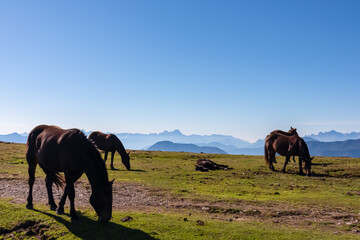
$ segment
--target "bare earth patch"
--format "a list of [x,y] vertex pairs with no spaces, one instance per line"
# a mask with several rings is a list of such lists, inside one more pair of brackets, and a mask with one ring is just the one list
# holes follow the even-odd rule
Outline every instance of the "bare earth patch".
[[[349,210],[340,208],[325,209],[315,206],[291,206],[290,204],[282,203],[246,201],[224,202],[226,201],[213,201],[197,199],[195,200],[185,199],[180,196],[172,194],[164,190],[153,189],[141,184],[125,182],[116,182],[113,186],[113,208],[118,210],[179,211],[186,211],[189,215],[193,211],[209,214],[214,218],[229,221],[238,221],[253,220],[291,225],[296,227],[300,226],[310,228],[325,229],[334,232],[338,232],[344,229],[360,235],[360,215]],[[0,178],[0,198],[10,198],[13,203],[25,204],[28,192],[28,182],[20,179]],[[86,182],[78,181],[75,186],[76,191],[75,206],[80,207],[91,208],[89,201],[91,190],[90,185]],[[48,200],[44,179],[38,177],[35,182],[33,193],[34,203],[35,209],[37,203],[46,204]],[[58,202],[62,194],[62,190],[55,187],[53,189],[55,201]]]

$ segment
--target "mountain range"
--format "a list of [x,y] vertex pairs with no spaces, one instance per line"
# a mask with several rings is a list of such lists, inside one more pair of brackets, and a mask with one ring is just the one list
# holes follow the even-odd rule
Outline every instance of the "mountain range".
[[216,147],[206,146],[201,147],[194,144],[174,143],[170,141],[162,141],[156,143],[147,149],[147,150],[154,151],[166,151],[185,152],[202,153],[202,152],[206,153],[227,154],[224,150],[221,149]]
[[[157,145],[157,150],[162,150],[158,147],[163,145],[164,149],[168,149],[172,144],[172,148],[182,151],[186,149],[197,149],[204,148],[201,150],[196,150],[201,152],[214,151],[210,148],[217,148],[217,151],[222,151],[225,153],[234,154],[257,155],[263,155],[264,138],[253,143],[228,135],[221,135],[217,134],[209,135],[184,135],[179,130],[165,131],[161,133],[152,133],[148,134],[134,133],[114,133],[123,143],[127,149],[142,150],[151,148],[155,143],[166,141],[168,142]],[[357,139],[360,139],[360,132],[342,133],[333,130],[328,132],[321,132],[318,134],[305,135],[303,138],[308,144],[311,155],[320,156],[348,156],[355,157],[360,156],[358,153],[358,149],[360,149]],[[26,143],[27,137],[27,133],[11,133],[13,134],[0,135],[0,141],[20,143]],[[179,148],[178,144],[191,144],[196,146],[182,145],[183,149]],[[84,132],[88,135],[90,132]],[[207,149],[203,147],[212,147]]]

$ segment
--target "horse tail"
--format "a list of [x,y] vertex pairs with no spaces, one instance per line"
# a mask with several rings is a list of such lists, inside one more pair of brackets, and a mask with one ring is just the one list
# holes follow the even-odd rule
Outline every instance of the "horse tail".
[[54,176],[54,182],[57,187],[58,188],[62,188],[60,189],[64,190],[64,185],[65,181],[61,174],[59,173],[55,173]]
[[269,143],[269,139],[270,141],[269,135],[268,135],[265,140],[264,153],[265,160],[268,165],[270,164],[269,149],[269,145],[270,147]]
[[267,164],[269,164],[269,159],[268,152],[266,144],[265,143],[264,152],[264,157]]
[[44,128],[41,126],[37,126],[39,127],[34,128],[29,134],[27,141],[26,159],[30,169],[30,167],[35,165],[36,167],[36,159],[35,155],[36,149],[36,140],[38,136],[39,135],[43,132]]

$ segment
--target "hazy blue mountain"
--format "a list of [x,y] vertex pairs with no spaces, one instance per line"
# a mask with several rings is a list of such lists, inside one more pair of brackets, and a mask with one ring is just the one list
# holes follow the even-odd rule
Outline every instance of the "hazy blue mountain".
[[310,142],[313,141],[317,142],[320,141],[313,138],[305,136],[304,138],[303,136],[303,140],[306,142]]
[[[263,155],[264,149],[264,138],[252,143],[231,136],[214,134],[212,135],[184,135],[178,130],[172,131],[165,131],[161,133],[139,134],[141,133],[120,133],[116,134],[127,149],[146,149],[158,142],[166,141],[171,142],[180,142],[184,144],[194,145],[197,146],[190,151],[207,152],[209,150],[195,150],[196,147],[206,148],[204,147],[216,148],[230,154],[259,155]],[[351,139],[360,139],[360,133],[353,132],[351,133],[342,133],[334,131],[328,132],[321,132],[318,134],[313,134],[303,137],[309,146],[310,154],[316,156],[329,156],[360,157],[360,140],[348,140]],[[26,143],[27,139],[28,133],[11,133],[13,134],[0,135],[0,141],[20,143]],[[87,136],[92,132],[85,132]]]
[[25,137],[23,134],[21,135],[17,133],[11,133],[13,134],[1,135],[0,136],[0,141],[8,142],[21,143],[26,143],[27,141],[27,134]]
[[207,144],[215,142],[226,145],[232,145],[236,147],[252,147],[250,142],[226,135],[220,135],[216,134],[210,135],[186,135],[182,134],[178,129],[173,131],[165,131],[161,133],[140,134],[138,133],[117,133],[116,136],[122,141],[126,148],[133,149],[146,149],[156,143],[160,141],[166,141],[186,143],[193,144]]
[[316,142],[312,141],[307,143],[310,153],[311,156],[323,156],[344,157],[360,157],[360,141],[359,139],[357,140],[348,140],[344,141],[328,142]]
[[256,141],[256,142],[251,145],[251,148],[256,148],[263,147],[265,143],[265,137],[264,139],[260,139]]
[[316,134],[313,134],[305,136],[305,137],[309,137],[315,139],[319,141],[325,142],[344,141],[349,140],[360,139],[360,132],[342,133],[332,130],[333,131],[325,132],[321,132],[315,135]]
[[233,154],[237,154],[233,152],[239,151],[238,150],[239,148],[232,145],[228,145],[216,142],[211,142],[213,143],[201,143],[197,144],[198,146],[205,147],[216,147],[221,149],[227,152],[228,153]]
[[209,153],[227,154],[225,151],[216,147],[201,147],[194,144],[174,143],[170,141],[162,141],[156,143],[147,149],[147,150],[154,151],[170,151],[181,152],[185,152],[202,153],[200,152]]

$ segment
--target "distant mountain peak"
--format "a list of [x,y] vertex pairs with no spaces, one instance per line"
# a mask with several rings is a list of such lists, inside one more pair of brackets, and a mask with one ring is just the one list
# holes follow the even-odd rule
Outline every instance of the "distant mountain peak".
[[176,129],[172,131],[168,131],[166,130],[159,134],[164,135],[183,135],[180,130]]
[[333,130],[325,132],[320,132],[317,134],[306,135],[305,137],[307,137],[315,139],[319,141],[327,142],[338,141],[343,141],[353,139],[360,139],[360,133],[353,132],[349,133],[343,133]]

